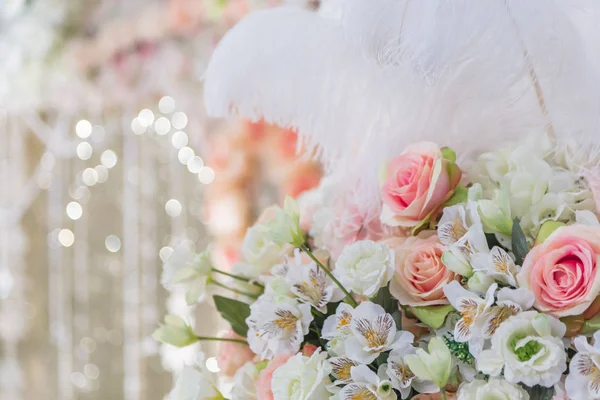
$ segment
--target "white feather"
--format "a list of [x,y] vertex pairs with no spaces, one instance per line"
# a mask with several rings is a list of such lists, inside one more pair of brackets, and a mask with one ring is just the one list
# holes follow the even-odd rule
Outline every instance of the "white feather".
[[[210,115],[223,116],[235,112],[245,118],[256,119],[263,117],[268,121],[295,128],[310,145],[316,146],[330,170],[344,176],[344,182],[363,181],[374,187],[376,172],[381,162],[398,154],[412,141],[429,140],[455,148],[462,155],[492,149],[526,134],[550,129],[562,141],[575,137],[578,141],[599,145],[600,87],[597,49],[584,40],[584,30],[575,28],[572,20],[587,21],[600,10],[600,3],[583,0],[572,2],[565,0],[497,0],[482,2],[463,0],[345,0],[342,20],[321,17],[317,14],[290,8],[262,11],[250,15],[227,34],[217,48],[206,73],[205,98]],[[597,23],[588,22],[585,29],[598,35]]]

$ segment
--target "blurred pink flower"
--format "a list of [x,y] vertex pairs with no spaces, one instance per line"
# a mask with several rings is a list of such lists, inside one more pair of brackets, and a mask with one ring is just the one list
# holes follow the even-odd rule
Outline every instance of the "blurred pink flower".
[[294,355],[290,354],[283,354],[275,357],[269,362],[265,369],[261,371],[258,379],[256,385],[257,393],[257,397],[262,400],[273,400],[273,394],[271,388],[271,384],[274,371],[281,366],[287,362],[289,358],[290,358]]
[[[255,355],[250,349],[248,345],[232,342],[220,341],[219,346],[218,365],[224,375],[232,377],[237,370],[245,364],[253,359]],[[244,339],[231,330],[229,330],[222,338],[235,339]]]

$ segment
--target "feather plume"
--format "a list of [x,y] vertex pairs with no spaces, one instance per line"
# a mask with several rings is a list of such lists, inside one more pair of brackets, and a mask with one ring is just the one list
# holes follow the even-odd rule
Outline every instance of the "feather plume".
[[[227,34],[216,49],[205,75],[205,98],[210,116],[224,116],[234,113],[255,120],[259,118],[298,130],[308,145],[314,146],[330,170],[345,178],[345,182],[363,184],[372,198],[376,198],[375,176],[381,162],[398,154],[411,142],[428,140],[453,147],[467,162],[470,154],[496,148],[503,143],[531,133],[550,132],[559,142],[573,140],[599,147],[600,85],[597,52],[585,37],[599,34],[590,17],[600,10],[600,5],[588,0],[567,1],[563,0],[497,0],[482,2],[467,0],[345,0],[340,20],[293,8],[284,8],[262,11],[249,15]],[[576,28],[574,21],[587,21]]]

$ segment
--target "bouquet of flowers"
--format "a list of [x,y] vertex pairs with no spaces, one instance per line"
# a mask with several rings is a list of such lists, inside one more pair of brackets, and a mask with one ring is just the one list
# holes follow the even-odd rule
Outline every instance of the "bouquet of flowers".
[[[209,251],[167,262],[164,276],[167,287],[183,286],[189,305],[204,299],[210,285],[222,286],[233,293],[231,298],[214,295],[215,306],[232,327],[231,335],[221,338],[199,338],[185,320],[170,315],[155,333],[155,339],[178,347],[209,339],[223,340],[220,359],[222,373],[233,376],[232,400],[389,399],[600,399],[600,225],[597,218],[598,186],[577,153],[558,145],[546,135],[537,135],[477,156],[470,166],[461,169],[454,150],[428,142],[414,143],[380,167],[380,203],[366,210],[356,205],[361,196],[357,190],[336,196],[335,185],[326,177],[318,188],[294,200],[287,198],[283,208],[270,208],[246,234],[242,251],[243,260],[226,273],[211,266]],[[190,367],[182,372],[171,395],[172,399],[224,399],[210,372]]]

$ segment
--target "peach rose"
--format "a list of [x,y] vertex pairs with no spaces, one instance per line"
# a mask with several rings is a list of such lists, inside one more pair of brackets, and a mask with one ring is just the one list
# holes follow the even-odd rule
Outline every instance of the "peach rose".
[[410,237],[400,242],[401,239],[396,238],[389,240],[390,244],[395,250],[396,259],[395,272],[390,284],[390,292],[402,305],[415,306],[423,306],[449,304],[442,289],[446,284],[457,278],[456,274],[445,267],[441,260],[444,249],[437,235],[430,231],[423,232],[416,237]]
[[381,214],[381,218],[384,223],[391,226],[414,227],[448,199],[460,181],[462,174],[457,165],[451,160],[444,158],[441,149],[433,143],[423,142],[411,146],[398,157],[392,160],[385,170],[385,179],[381,190],[384,205]]
[[[235,374],[235,372],[245,364],[254,358],[254,354],[250,349],[248,345],[232,342],[220,341],[219,346],[218,365],[224,375],[231,377]],[[231,330],[230,330],[222,337],[232,339],[244,339]]]
[[287,362],[289,358],[293,357],[293,354],[283,354],[274,357],[260,373],[259,377],[256,383],[257,398],[261,400],[273,400],[273,395],[271,385],[273,374],[275,370]]
[[600,292],[600,270],[597,266],[600,254],[600,227],[577,224],[558,228],[542,243],[534,247],[526,256],[521,270],[517,276],[517,280],[520,286],[528,288],[532,291],[535,297],[534,305],[539,311],[547,313],[559,318],[581,314],[591,305]]

